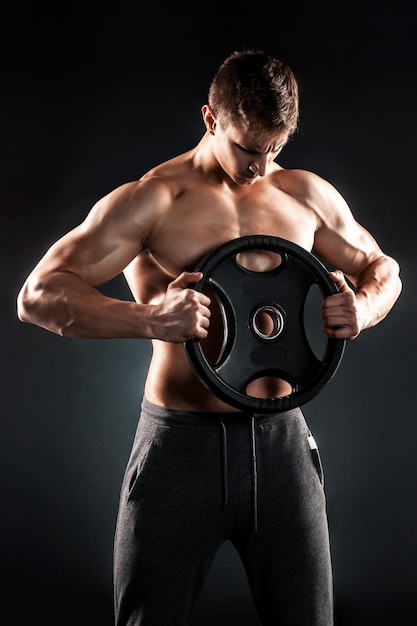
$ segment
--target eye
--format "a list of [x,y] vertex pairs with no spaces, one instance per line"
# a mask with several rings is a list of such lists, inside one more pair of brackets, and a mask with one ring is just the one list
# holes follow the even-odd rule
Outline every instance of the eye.
[[257,155],[259,153],[255,151],[245,148],[242,146],[238,144],[237,143],[237,147],[243,152],[247,154],[253,155]]

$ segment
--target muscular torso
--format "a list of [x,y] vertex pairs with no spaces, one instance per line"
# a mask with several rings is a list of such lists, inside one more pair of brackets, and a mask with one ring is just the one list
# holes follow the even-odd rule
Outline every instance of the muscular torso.
[[[271,235],[290,240],[311,251],[318,218],[311,209],[286,191],[286,180],[290,175],[277,166],[276,170],[268,176],[258,180],[255,185],[229,187],[221,184],[216,185],[202,180],[197,172],[178,172],[181,186],[176,185],[167,207],[159,214],[154,226],[145,241],[145,247],[124,272],[136,301],[154,303],[162,299],[169,283],[183,271],[193,271],[204,255],[228,241],[241,236],[257,234]],[[219,400],[200,383],[189,364],[183,345],[153,340],[153,354],[146,382],[145,393],[148,400],[157,404],[174,408],[205,411],[237,410]],[[289,386],[280,381],[268,380],[260,382],[255,390],[257,396],[284,395],[290,391]],[[220,317],[214,299],[211,306],[212,314],[208,338],[204,341],[209,352],[211,345],[215,351],[219,340]],[[242,261],[257,270],[267,269],[277,260],[272,260],[267,252],[251,252],[250,257]]]
[[[258,142],[257,136],[235,127],[231,131],[208,125],[208,130],[196,148],[156,167],[140,179],[120,186],[99,200],[81,223],[54,243],[29,275],[18,296],[19,317],[61,335],[91,338],[153,338],[153,352],[145,387],[145,395],[149,401],[166,407],[202,411],[237,410],[222,402],[205,388],[194,373],[181,342],[190,337],[200,337],[208,360],[214,363],[222,342],[222,320],[214,294],[190,293],[186,288],[189,281],[199,277],[183,273],[194,271],[204,256],[230,240],[249,235],[270,235],[291,241],[321,257],[329,266],[341,271],[330,275],[343,292],[326,298],[322,306],[323,331],[329,336],[355,338],[361,330],[382,321],[401,291],[398,263],[384,254],[372,236],[357,222],[343,197],[332,185],[315,174],[301,170],[284,170],[274,160],[277,149],[272,150],[269,135]],[[105,296],[97,288],[123,271],[137,304]],[[257,397],[280,397],[291,392],[287,382],[265,377],[252,386],[248,393]],[[239,255],[239,263],[256,271],[265,271],[278,263],[270,251],[254,251]],[[354,300],[343,275],[349,278],[355,289]],[[251,148],[244,147],[249,137]]]

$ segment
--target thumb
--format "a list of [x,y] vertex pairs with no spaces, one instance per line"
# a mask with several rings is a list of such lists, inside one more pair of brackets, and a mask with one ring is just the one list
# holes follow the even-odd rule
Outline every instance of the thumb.
[[328,273],[331,280],[335,283],[339,291],[342,292],[352,291],[348,284],[342,271],[340,270],[335,270]]
[[191,283],[195,283],[199,281],[203,276],[203,272],[182,272],[179,276],[170,283],[169,287],[174,288],[180,288],[184,289]]

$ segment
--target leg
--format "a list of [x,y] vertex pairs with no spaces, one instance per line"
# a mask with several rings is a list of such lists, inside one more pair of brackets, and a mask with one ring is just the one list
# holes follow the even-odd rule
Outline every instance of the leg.
[[318,449],[311,449],[308,439],[310,433],[300,411],[296,417],[283,417],[275,422],[258,425],[256,429],[256,440],[258,463],[258,533],[247,540],[248,535],[235,535],[234,541],[246,569],[258,612],[264,626],[333,626],[333,597],[331,563],[322,469]]
[[222,471],[218,427],[179,423],[157,423],[142,414],[122,487],[120,505],[115,538],[115,571],[114,575],[116,626],[186,626],[190,624],[195,604],[207,572],[217,550],[228,534],[230,512],[222,509]]

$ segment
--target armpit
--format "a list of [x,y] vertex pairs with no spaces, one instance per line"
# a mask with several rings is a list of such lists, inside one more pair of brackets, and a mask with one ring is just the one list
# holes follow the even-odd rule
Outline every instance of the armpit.
[[158,264],[149,250],[145,248],[132,261],[124,270],[124,274],[129,286],[136,301],[148,304],[159,302],[164,295],[168,285],[175,277],[171,275]]

